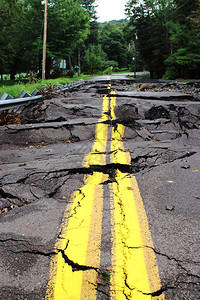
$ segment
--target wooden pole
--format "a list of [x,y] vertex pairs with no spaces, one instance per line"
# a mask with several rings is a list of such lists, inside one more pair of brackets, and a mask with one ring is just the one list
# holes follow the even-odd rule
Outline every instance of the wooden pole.
[[137,34],[136,32],[135,45],[135,59],[134,74],[134,78],[136,78],[137,68],[137,43],[138,39]]
[[47,31],[47,8],[48,0],[45,1],[45,6],[44,21],[44,27],[43,42],[43,58],[42,73],[42,80],[45,80],[46,64],[46,47]]

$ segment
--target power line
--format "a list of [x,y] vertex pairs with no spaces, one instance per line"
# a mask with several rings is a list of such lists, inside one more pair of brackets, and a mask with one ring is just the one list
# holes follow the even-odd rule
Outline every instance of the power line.
[[58,14],[65,12],[66,12],[77,7],[81,6],[81,4],[79,4],[70,8],[64,9],[55,13],[51,14],[49,14],[49,17],[51,17]]
[[[171,14],[172,15],[173,15],[181,8],[190,1],[192,0],[186,0],[181,6],[174,8]],[[147,27],[143,29],[137,29],[140,31],[147,31],[147,30],[152,28],[152,26],[148,26],[150,27]]]
[[[83,5],[84,5],[84,2],[83,4],[81,0],[81,3],[78,4],[72,7],[65,9],[59,11],[48,15],[50,16],[48,17],[51,17],[58,14],[63,13],[75,8],[80,6]],[[93,6],[91,5],[90,5],[91,7]]]

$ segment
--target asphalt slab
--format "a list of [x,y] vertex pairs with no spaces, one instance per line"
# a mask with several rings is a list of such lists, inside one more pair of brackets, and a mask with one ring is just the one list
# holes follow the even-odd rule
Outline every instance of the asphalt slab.
[[[97,172],[103,174],[101,185],[103,185],[101,254],[96,289],[97,299],[112,299],[111,286],[109,282],[112,262],[112,204],[110,200],[110,184],[115,181],[116,171],[120,166],[122,172],[136,176],[148,220],[153,242],[153,251],[156,256],[161,283],[161,288],[150,295],[152,299],[157,299],[162,294],[168,299],[194,300],[200,298],[200,259],[199,255],[200,209],[200,98],[197,90],[189,92],[177,87],[173,89],[169,88],[163,90],[163,81],[147,82],[142,78],[140,82],[124,75],[111,76],[108,82],[108,76],[93,78],[85,82],[83,86],[56,98],[42,100],[35,104],[31,104],[21,110],[22,120],[21,124],[9,124],[0,127],[0,250],[1,254],[0,267],[0,299],[16,300],[25,299],[30,300],[45,299],[49,278],[50,260],[58,254],[55,244],[62,233],[61,224],[66,215],[70,215],[72,204],[72,196],[75,191],[80,191],[85,181],[85,176],[89,176]],[[86,156],[93,150],[97,125],[102,114],[102,103],[105,93],[110,97],[111,90],[115,91],[116,103],[114,110],[116,118],[103,121],[108,127],[107,146],[102,152],[104,159],[98,164],[86,165]],[[130,153],[130,164],[118,166],[111,159],[112,129],[123,125],[125,129],[122,139],[124,151]],[[109,83],[112,89],[107,89]]]

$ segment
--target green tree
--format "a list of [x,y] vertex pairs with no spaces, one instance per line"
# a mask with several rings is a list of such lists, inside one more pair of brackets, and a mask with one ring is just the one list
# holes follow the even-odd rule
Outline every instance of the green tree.
[[92,74],[97,72],[98,70],[102,70],[103,64],[105,60],[105,54],[102,49],[101,46],[101,45],[91,45],[86,49],[84,58],[83,59],[83,67],[85,72],[92,73]]
[[198,36],[200,36],[200,0],[197,0],[197,6],[196,10],[192,11],[192,13],[190,17],[189,18],[189,19],[191,22],[192,27],[198,30]]
[[168,31],[164,24],[164,20],[166,19],[169,8],[166,2],[162,1],[147,0],[142,3],[136,0],[132,0],[128,2],[126,11],[129,18],[129,22],[128,27],[126,30],[127,32],[130,27],[129,38],[132,33],[132,40],[135,41],[135,37],[138,36],[138,49],[146,67],[150,72],[152,77],[160,77],[164,74],[165,70],[165,66],[164,61],[168,56],[170,52],[170,48],[168,36]]
[[[44,19],[44,3],[40,0],[12,0],[10,1],[2,0],[0,4],[0,11],[1,17],[0,21],[2,29],[0,35],[1,50],[0,51],[1,73],[7,71],[11,74],[13,79],[16,72],[35,70],[41,65],[42,55],[43,17]],[[92,7],[94,0],[85,1],[73,0],[48,0],[48,23],[47,46],[47,74],[49,75],[53,65],[53,61],[57,59],[65,59],[69,56],[74,56],[77,52],[77,48],[84,44],[85,39],[89,33],[90,24],[90,20],[94,19]]]
[[169,31],[169,37],[171,44],[171,53],[165,61],[167,68],[166,73],[166,77],[171,77],[194,78],[199,76],[200,60],[200,38],[198,35],[198,30],[193,27],[191,20],[191,16],[197,8],[197,1],[195,0],[187,2],[180,0],[175,0],[175,5],[173,13],[173,19],[167,22],[166,25]]
[[126,67],[127,65],[127,53],[128,51],[126,43],[123,32],[121,29],[117,28],[117,26],[111,23],[107,23],[103,28],[101,34],[101,38],[102,48],[106,54],[109,61],[113,60],[117,62],[120,68],[122,67]]
[[0,41],[1,45],[1,60],[3,60],[1,67],[1,72],[9,72],[11,75],[11,79],[14,79],[17,69],[20,69],[22,65],[23,55],[22,56],[23,50],[23,41],[24,39],[23,32],[25,16],[26,12],[22,1],[18,0],[12,0],[7,3],[3,0],[0,5],[1,9],[1,17],[2,15],[1,22],[2,22],[1,27]]
[[88,13],[80,4],[82,3],[79,1],[74,1],[70,0],[64,1],[65,0],[59,1],[52,1],[52,3],[49,7],[48,30],[47,41],[47,76],[52,68],[53,60],[58,59],[65,59],[72,56],[78,47],[83,43],[86,38],[89,31],[89,22],[90,18]]
[[130,0],[127,4],[127,14],[129,18],[129,26],[134,37],[137,32],[138,38],[138,47],[145,64],[150,71],[153,77],[160,77],[164,74],[169,77],[173,76],[189,77],[192,75],[197,76],[199,68],[199,40],[197,31],[192,25],[191,16],[195,10],[197,13],[197,1],[195,0],[188,1],[182,0],[146,0],[141,3],[139,0]]
[[8,36],[6,33],[9,27],[9,23],[10,17],[9,19],[10,13],[9,6],[6,0],[2,0],[0,3],[0,26],[1,30],[0,39],[0,71],[1,77],[4,72],[7,72],[8,68],[8,57],[7,46],[9,39],[8,41]]

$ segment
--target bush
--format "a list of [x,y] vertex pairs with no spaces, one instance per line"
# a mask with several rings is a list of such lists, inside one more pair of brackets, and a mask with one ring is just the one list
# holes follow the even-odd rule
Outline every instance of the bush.
[[113,70],[111,67],[108,67],[107,69],[103,71],[103,74],[112,74]]
[[97,46],[91,46],[86,50],[82,65],[82,68],[84,72],[87,72],[93,74],[100,70],[102,70],[102,63],[105,59],[105,54],[99,45]]
[[[178,77],[185,78],[199,78],[200,58],[200,53],[192,53],[192,50],[185,48],[181,48],[176,51],[176,52],[172,54],[165,60],[165,64],[167,65],[167,69],[165,74],[164,76],[167,80],[168,76],[170,80]],[[194,52],[197,50],[193,49]]]
[[178,73],[176,69],[176,67],[172,66],[171,66],[167,68],[165,73],[163,77],[163,79],[168,80],[173,80],[177,78],[178,77]]
[[103,61],[102,64],[102,70],[104,70],[110,67],[113,67],[113,71],[117,71],[115,70],[118,69],[118,62],[117,62],[113,60],[111,61]]

